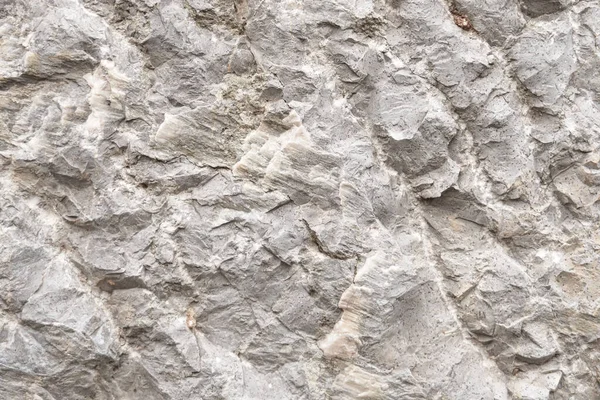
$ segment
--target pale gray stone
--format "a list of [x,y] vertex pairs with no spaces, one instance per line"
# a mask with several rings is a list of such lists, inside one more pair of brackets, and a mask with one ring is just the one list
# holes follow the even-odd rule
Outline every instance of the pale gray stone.
[[587,0],[0,0],[0,400],[201,400],[324,399],[587,400],[600,398],[600,207],[600,60],[599,55],[600,5]]

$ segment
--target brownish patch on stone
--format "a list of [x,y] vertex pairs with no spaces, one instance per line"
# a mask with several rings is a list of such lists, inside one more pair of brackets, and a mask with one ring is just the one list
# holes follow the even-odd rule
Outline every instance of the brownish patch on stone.
[[467,16],[463,15],[460,13],[455,9],[450,9],[455,24],[462,29],[468,31],[474,31],[474,29],[470,21]]

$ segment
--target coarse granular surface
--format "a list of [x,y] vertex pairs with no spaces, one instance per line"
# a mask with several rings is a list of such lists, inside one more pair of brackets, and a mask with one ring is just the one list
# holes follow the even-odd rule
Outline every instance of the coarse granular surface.
[[0,400],[600,400],[600,56],[600,2],[594,0],[93,0],[0,0]]

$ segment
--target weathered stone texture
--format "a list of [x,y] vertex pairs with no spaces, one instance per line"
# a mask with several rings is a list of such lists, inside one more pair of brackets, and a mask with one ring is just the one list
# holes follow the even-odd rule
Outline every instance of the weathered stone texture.
[[153,0],[0,0],[0,400],[242,400],[267,399],[600,400],[600,3],[592,0]]

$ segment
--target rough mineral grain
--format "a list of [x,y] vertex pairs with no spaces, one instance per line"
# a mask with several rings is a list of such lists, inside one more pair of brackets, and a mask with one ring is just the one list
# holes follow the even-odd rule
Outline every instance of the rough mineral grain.
[[600,400],[600,4],[597,0],[143,0],[0,0],[0,400],[314,400],[320,399],[457,400]]

